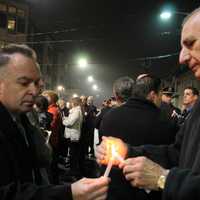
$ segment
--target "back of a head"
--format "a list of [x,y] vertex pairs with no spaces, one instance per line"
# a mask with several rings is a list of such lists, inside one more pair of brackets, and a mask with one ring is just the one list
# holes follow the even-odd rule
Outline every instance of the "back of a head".
[[127,76],[123,77],[122,77],[116,80],[113,85],[113,92],[116,98],[120,98],[122,101],[126,101],[131,97],[133,88],[134,86],[134,80],[131,78]]
[[51,90],[46,90],[42,92],[42,95],[47,97],[47,98],[49,102],[49,104],[53,104],[57,103],[58,99],[59,99],[57,93],[55,91]]
[[148,74],[144,74],[144,76],[140,75],[138,77],[136,80],[136,83],[133,89],[133,91],[132,96],[135,97],[144,98],[146,99],[148,95],[151,91],[153,91],[158,94],[160,90],[161,84],[161,80],[153,76]]
[[48,102],[47,98],[41,95],[37,97],[36,96],[35,102],[36,106],[40,109],[41,112],[43,112],[47,111],[48,107]]

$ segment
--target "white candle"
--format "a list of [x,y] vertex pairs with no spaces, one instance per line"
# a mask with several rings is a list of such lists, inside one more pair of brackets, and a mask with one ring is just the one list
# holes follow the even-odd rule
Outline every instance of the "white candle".
[[105,169],[104,177],[108,177],[111,170],[112,166],[113,163],[112,158],[111,158],[108,163],[107,166],[106,171]]

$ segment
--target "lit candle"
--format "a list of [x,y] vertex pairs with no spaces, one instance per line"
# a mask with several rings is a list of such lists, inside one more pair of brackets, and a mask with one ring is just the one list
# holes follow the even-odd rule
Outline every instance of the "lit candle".
[[107,167],[104,174],[104,177],[108,177],[112,167],[113,163],[112,159],[113,158],[109,159],[109,161],[107,165]]

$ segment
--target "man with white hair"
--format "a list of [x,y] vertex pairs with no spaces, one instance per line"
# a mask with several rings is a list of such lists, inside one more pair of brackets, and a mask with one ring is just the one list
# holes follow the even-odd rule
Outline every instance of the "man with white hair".
[[[129,149],[129,157],[133,157],[120,164],[126,179],[135,187],[144,188],[152,190],[163,190],[163,200],[186,200],[191,199],[196,200],[200,200],[200,152],[199,148],[200,144],[200,101],[198,100],[192,111],[190,116],[178,133],[174,144],[156,147],[152,145],[144,145],[144,146],[128,148],[120,139],[115,139],[120,143]],[[181,64],[187,64],[189,68],[197,79],[200,80],[200,7],[194,11],[184,19],[181,36],[181,50],[179,60]],[[103,159],[105,155],[105,142],[107,138],[104,138],[104,140],[98,149],[97,154],[98,159]]]

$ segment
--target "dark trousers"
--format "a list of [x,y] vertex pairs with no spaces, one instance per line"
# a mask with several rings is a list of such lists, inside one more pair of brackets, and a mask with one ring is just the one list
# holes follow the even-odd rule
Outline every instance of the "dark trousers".
[[80,145],[79,141],[71,141],[70,144],[70,166],[71,174],[76,175],[80,174],[80,168],[79,164],[80,154]]

